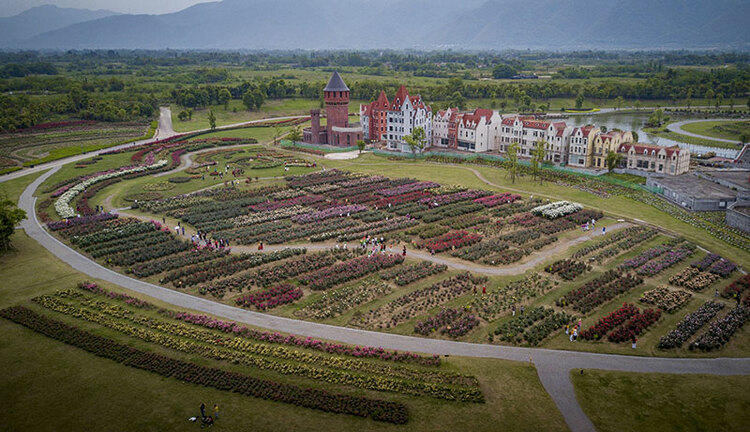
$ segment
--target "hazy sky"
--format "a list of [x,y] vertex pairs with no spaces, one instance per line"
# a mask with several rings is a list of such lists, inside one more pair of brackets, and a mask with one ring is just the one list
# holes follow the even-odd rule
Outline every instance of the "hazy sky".
[[138,13],[157,14],[177,11],[198,3],[202,3],[216,0],[0,0],[0,16],[12,16],[31,8],[42,5],[51,4],[63,7],[89,9],[106,9],[118,12],[127,13]]

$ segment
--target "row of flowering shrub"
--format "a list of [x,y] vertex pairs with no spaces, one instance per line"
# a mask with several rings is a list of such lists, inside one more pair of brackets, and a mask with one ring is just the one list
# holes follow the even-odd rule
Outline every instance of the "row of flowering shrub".
[[608,333],[615,328],[619,326],[640,312],[636,306],[625,302],[621,307],[607,315],[599,319],[597,323],[583,330],[579,333],[579,337],[585,340],[600,340]]
[[229,255],[220,259],[173,270],[165,275],[160,281],[162,283],[172,282],[175,287],[185,287],[222,277],[230,276],[238,272],[262,265],[263,264],[288,258],[297,255],[304,254],[307,250],[296,248],[289,248],[268,253],[253,253],[247,254]]
[[420,224],[416,220],[403,217],[398,217],[387,220],[383,220],[362,225],[353,226],[333,231],[331,238],[336,237],[337,241],[343,242],[350,241],[364,237],[367,235],[375,236],[402,229],[414,226]]
[[326,319],[338,316],[356,307],[388,294],[392,291],[392,287],[389,285],[380,281],[372,280],[367,280],[333,290],[324,292],[320,297],[295,313],[297,315],[305,318]]
[[679,348],[701,328],[710,321],[725,307],[724,303],[713,301],[708,301],[699,307],[695,312],[686,314],[680,322],[676,325],[676,329],[669,332],[664,336],[660,338],[658,345],[659,349],[666,349]]
[[284,283],[267,288],[241,296],[235,300],[235,304],[246,307],[253,306],[260,310],[265,310],[293,302],[301,298],[303,294],[301,289],[289,283]]
[[448,232],[449,230],[448,228],[440,225],[421,225],[413,229],[407,231],[406,234],[411,235],[415,235],[424,240],[440,236]]
[[564,312],[556,312],[550,308],[540,307],[528,308],[523,314],[518,314],[509,321],[501,325],[495,329],[494,334],[500,336],[500,340],[513,343],[520,344],[525,342],[532,346],[536,346],[553,333],[574,320],[574,317]]
[[392,328],[417,316],[431,309],[445,304],[450,301],[467,293],[472,290],[476,291],[478,285],[487,283],[487,277],[475,277],[468,273],[463,273],[401,296],[362,315],[353,317],[351,322],[353,325],[371,328]]
[[477,214],[469,214],[471,215],[460,216],[450,219],[441,221],[440,223],[446,226],[455,230],[465,229],[478,226],[486,223],[490,221],[490,219],[488,216]]
[[144,166],[126,167],[118,170],[105,173],[85,180],[72,186],[59,196],[55,202],[54,207],[59,216],[64,219],[71,218],[76,216],[76,212],[70,205],[71,201],[88,187],[96,183],[113,178],[144,171],[157,169],[167,165],[167,160],[161,160],[150,165]]
[[393,255],[378,254],[371,256],[365,256],[356,258],[340,263],[332,265],[302,276],[299,278],[300,282],[308,286],[311,290],[316,291],[325,290],[344,282],[362,277],[380,270],[389,268],[403,263],[404,257],[400,255]]
[[702,271],[695,267],[687,267],[680,272],[674,275],[670,278],[669,283],[676,286],[684,287],[693,291],[700,292],[712,284],[719,279],[718,275],[711,273]]
[[580,261],[568,259],[562,259],[564,260],[559,260],[545,267],[545,271],[549,273],[556,274],[565,280],[573,280],[585,272],[591,270],[591,266]]
[[100,357],[107,358],[132,367],[156,373],[182,381],[256,397],[329,412],[349,414],[397,424],[404,424],[408,422],[408,412],[406,406],[399,403],[342,394],[261,379],[239,373],[203,366],[162,355],[137,349],[43,316],[23,307],[16,307],[0,311],[0,315],[44,335],[85,350]]
[[645,309],[632,317],[620,327],[609,333],[608,338],[609,342],[618,343],[634,340],[642,333],[659,320],[661,316],[661,311],[658,309]]
[[426,320],[417,322],[414,328],[415,333],[426,336],[436,332],[455,338],[464,335],[480,324],[479,319],[465,309],[446,308],[442,310],[434,316],[430,316]]
[[452,250],[471,245],[478,242],[483,238],[479,235],[469,233],[465,231],[453,231],[424,242],[422,246],[437,253],[447,250]]
[[257,204],[250,205],[250,209],[257,212],[260,211],[276,210],[277,209],[299,205],[306,205],[316,203],[323,200],[323,197],[316,195],[303,195],[291,198],[264,202]]
[[[177,312],[167,309],[158,308],[154,305],[142,300],[138,304],[127,303],[137,307],[149,309],[156,309],[158,313],[167,317],[209,329],[214,329],[229,334],[261,342],[293,347],[297,347],[339,355],[361,358],[370,358],[387,361],[419,364],[425,366],[436,366],[440,364],[440,356],[422,356],[406,351],[386,351],[382,347],[354,346],[328,342],[308,337],[303,338],[292,335],[285,335],[275,332],[258,331],[230,321],[225,321],[213,318],[206,315],[194,314],[187,312]],[[126,301],[126,295],[101,289],[94,283],[84,282],[77,285],[80,289],[112,299]]]
[[569,292],[555,302],[559,307],[572,307],[573,309],[583,313],[587,313],[605,302],[611,300],[618,295],[631,290],[643,282],[641,277],[624,274],[616,270],[609,270],[602,275],[595,279],[586,283],[582,286]]
[[474,200],[488,195],[489,193],[485,191],[473,190],[467,190],[458,192],[433,196],[424,198],[418,201],[420,204],[437,207],[438,206],[450,204],[456,202]]
[[655,229],[647,228],[645,230],[635,233],[608,247],[591,257],[591,260],[600,264],[612,258],[632,249],[657,235],[658,233]]
[[506,285],[484,295],[476,297],[471,303],[472,307],[482,319],[491,322],[504,315],[509,314],[513,307],[517,307],[528,300],[542,296],[559,285],[558,282],[537,273],[532,273],[521,279],[511,282]]
[[151,276],[160,273],[208,261],[211,261],[225,256],[229,253],[229,249],[218,249],[203,248],[191,250],[180,254],[172,255],[140,264],[133,267],[129,270],[132,274],[140,278]]
[[452,256],[471,261],[476,261],[487,256],[499,253],[508,249],[509,245],[506,240],[499,238],[492,238],[480,242],[468,247],[462,248],[452,252]]
[[635,257],[624,261],[619,267],[619,268],[624,270],[637,268],[658,257],[674,249],[675,246],[682,241],[678,240],[669,241],[661,245],[654,247],[642,252]]
[[549,219],[556,219],[563,216],[577,212],[583,209],[583,206],[577,203],[573,203],[566,201],[560,201],[536,207],[531,209],[531,213],[535,215],[542,216]]
[[673,290],[666,287],[657,287],[657,288],[644,292],[640,299],[641,302],[653,305],[669,313],[673,313],[688,303],[692,297],[692,293],[682,290]]
[[398,186],[392,188],[384,189],[377,191],[380,195],[387,197],[391,197],[417,191],[439,187],[440,185],[437,183],[426,181],[417,182],[409,183]]
[[571,257],[575,259],[579,259],[619,242],[622,240],[632,237],[640,233],[648,231],[656,231],[649,228],[641,226],[636,226],[634,227],[630,227],[623,230],[616,231],[605,238],[593,244],[588,245],[576,251]]
[[366,206],[357,204],[353,205],[339,206],[328,208],[328,209],[311,213],[297,215],[292,217],[292,221],[302,224],[306,224],[315,222],[316,223],[329,218],[336,217],[350,216],[351,214],[368,210]]
[[84,230],[80,235],[71,235],[69,239],[71,243],[82,248],[95,244],[99,244],[119,239],[133,235],[149,232],[156,230],[156,225],[152,222],[141,222],[134,219],[126,219],[119,221],[113,228],[102,227],[102,229],[92,233],[88,233]]
[[486,207],[490,208],[509,203],[511,203],[522,198],[519,194],[504,193],[499,195],[493,195],[480,198],[474,200],[474,202],[480,203]]
[[98,214],[90,215],[77,218],[51,222],[47,224],[47,228],[53,231],[59,231],[69,229],[76,226],[92,224],[92,223],[97,222],[105,221],[118,218],[118,215],[113,213],[100,213]]
[[210,359],[221,360],[288,375],[294,375],[335,384],[349,385],[360,388],[470,402],[483,402],[483,397],[476,384],[476,380],[462,375],[432,371],[424,372],[404,367],[370,363],[355,359],[338,358],[295,350],[284,347],[270,347],[264,344],[254,343],[239,337],[221,338],[214,332],[143,315],[109,303],[86,301],[76,304],[77,299],[68,292],[63,291],[54,296],[36,297],[34,301],[55,311],[87,320],[131,336],[172,349]]
[[706,332],[699,336],[689,347],[691,349],[698,349],[704,351],[711,351],[720,348],[729,341],[732,335],[738,331],[750,318],[750,307],[738,305],[725,316],[712,323]]
[[647,276],[647,277],[654,276],[682,261],[686,259],[694,253],[695,248],[693,247],[682,247],[666,252],[661,256],[642,265],[635,270],[638,275]]
[[335,237],[340,231],[350,227],[358,227],[359,223],[351,218],[336,218],[310,224],[290,226],[289,227],[270,231],[264,234],[258,236],[258,240],[270,244],[277,244],[299,239],[314,239],[319,240]]
[[741,296],[745,291],[750,290],[750,275],[744,275],[726,287],[721,293],[722,297],[728,298],[732,298],[737,296]]
[[421,279],[443,272],[447,270],[447,266],[442,264],[435,264],[426,261],[422,261],[417,264],[399,267],[384,271],[379,274],[381,279],[392,281],[399,286],[404,286]]

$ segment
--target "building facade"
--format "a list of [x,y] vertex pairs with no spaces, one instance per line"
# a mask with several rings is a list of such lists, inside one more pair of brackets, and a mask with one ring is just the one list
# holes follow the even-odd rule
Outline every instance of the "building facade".
[[606,159],[607,155],[611,152],[617,153],[621,143],[633,143],[633,137],[631,132],[613,131],[609,131],[607,132],[597,134],[594,138],[592,148],[592,168],[599,169],[607,168]]
[[665,147],[639,143],[626,143],[620,144],[618,152],[623,156],[620,162],[620,167],[650,172],[675,176],[687,173],[689,171],[690,157],[690,151],[677,146]]
[[398,151],[410,152],[411,150],[403,137],[412,134],[415,128],[421,127],[425,132],[426,141],[425,147],[432,145],[432,110],[422,99],[420,95],[410,96],[405,86],[401,86],[390,103],[383,91],[378,99],[370,104],[360,106],[360,116],[367,119],[360,120],[362,124],[368,124],[368,140],[385,142],[388,149]]
[[506,152],[509,145],[515,142],[519,143],[519,157],[530,158],[539,141],[545,141],[545,160],[556,164],[567,163],[570,139],[574,129],[563,122],[554,122],[516,116],[503,118],[497,136],[497,145],[493,148],[502,153]]
[[324,98],[326,114],[326,127],[322,128],[320,122],[320,109],[311,109],[311,127],[303,130],[303,141],[312,144],[326,144],[345,147],[355,146],[358,140],[363,139],[363,127],[359,124],[350,124],[348,120],[350,95],[350,90],[338,73],[334,72],[324,90]]
[[587,168],[591,166],[593,155],[593,143],[596,136],[601,133],[600,129],[594,126],[589,125],[587,126],[573,128],[570,134],[568,156],[568,165],[581,168]]

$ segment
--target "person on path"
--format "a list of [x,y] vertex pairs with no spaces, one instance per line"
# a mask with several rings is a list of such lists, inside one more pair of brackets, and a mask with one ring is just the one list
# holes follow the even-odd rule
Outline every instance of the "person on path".
[[606,227],[602,227],[602,235],[605,235],[606,233]]
[[204,418],[206,417],[205,410],[205,404],[203,403],[201,403],[200,407],[201,417]]
[[634,335],[631,340],[632,344],[632,349],[636,349],[637,338]]
[[477,290],[476,286],[473,286],[473,294],[475,295],[477,294]]
[[262,251],[263,249],[263,244],[264,243],[260,242],[258,248],[259,251]]
[[184,225],[183,227],[181,227],[183,237],[185,234],[185,230]]
[[407,252],[406,250],[406,246],[403,246],[403,248],[402,255],[405,256],[406,256]]
[[718,298],[719,294],[719,292],[717,288],[715,291],[714,297],[717,298]]
[[166,223],[165,217],[162,217],[163,224],[167,224]]
[[520,308],[520,314],[523,315],[525,308],[526,307],[522,305]]
[[432,248],[431,251],[431,255],[434,256],[435,254],[434,248]]
[[214,413],[214,417],[217,421],[219,417],[219,408],[218,404],[215,404],[214,407],[213,411]]
[[486,294],[486,286],[483,286],[482,289],[482,293],[483,295]]
[[515,304],[513,305],[512,306],[512,316],[515,317],[516,312],[516,308]]
[[568,323],[565,327],[565,334],[568,335],[570,334],[570,326]]
[[573,342],[577,342],[578,330],[576,327],[573,331],[573,336],[572,334]]

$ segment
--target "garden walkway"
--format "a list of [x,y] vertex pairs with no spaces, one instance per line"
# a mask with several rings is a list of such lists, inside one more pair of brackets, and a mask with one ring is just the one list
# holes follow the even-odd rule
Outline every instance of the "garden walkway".
[[717,118],[713,119],[686,120],[673,123],[669,124],[666,128],[670,131],[684,135],[697,138],[727,143],[738,144],[740,140],[732,140],[698,134],[684,130],[682,127],[683,126],[690,123],[709,122],[724,121],[738,121],[738,119],[728,119]]
[[34,211],[36,198],[32,196],[40,184],[60,168],[56,167],[33,181],[23,192],[19,201],[19,207],[25,210],[29,218],[21,224],[29,236],[71,267],[89,277],[99,279],[149,296],[173,305],[272,330],[360,345],[380,346],[384,348],[456,356],[491,358],[533,362],[544,387],[556,403],[568,425],[574,431],[595,431],[594,426],[578,404],[570,376],[571,370],[599,369],[632,372],[645,372],[732,375],[750,375],[750,358],[685,359],[644,357],[600,354],[535,348],[510,347],[413,337],[342,327],[275,316],[264,313],[241,309],[135,279],[106,268],[91,260],[59,241],[43,228]]

